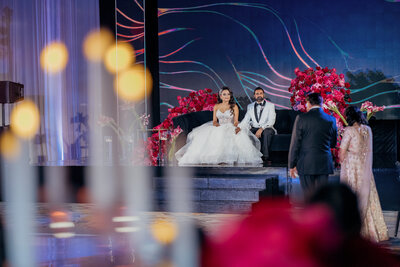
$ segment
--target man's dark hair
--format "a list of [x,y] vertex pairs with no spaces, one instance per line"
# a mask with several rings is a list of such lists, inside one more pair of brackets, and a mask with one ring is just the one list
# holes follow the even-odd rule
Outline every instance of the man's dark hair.
[[256,87],[254,90],[254,95],[258,89],[259,90],[263,91],[264,95],[265,93],[264,89],[260,87]]
[[323,100],[320,94],[318,93],[312,93],[306,96],[306,101],[307,101],[313,106],[317,105],[321,106],[323,102]]

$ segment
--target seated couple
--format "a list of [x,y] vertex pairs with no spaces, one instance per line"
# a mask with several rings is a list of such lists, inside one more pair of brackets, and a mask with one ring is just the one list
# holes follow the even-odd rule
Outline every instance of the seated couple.
[[235,102],[232,91],[227,87],[223,87],[220,91],[218,97],[218,102],[214,107],[213,116],[213,120],[194,129],[188,134],[186,145],[176,152],[176,157],[180,165],[213,164],[249,164],[256,165],[261,164],[263,160],[267,161],[269,156],[269,149],[272,137],[276,132],[273,126],[275,122],[276,115],[274,105],[264,99],[264,90],[259,87],[255,88],[254,93],[254,97],[256,101],[248,105],[246,114],[243,120],[239,124],[239,110]]

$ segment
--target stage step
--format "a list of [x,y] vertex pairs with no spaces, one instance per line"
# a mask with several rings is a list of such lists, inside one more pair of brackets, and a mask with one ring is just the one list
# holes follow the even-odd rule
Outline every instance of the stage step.
[[[223,178],[217,177],[191,178],[191,184],[193,189],[257,189],[262,190],[266,188],[266,179],[278,179],[278,176],[274,175],[269,175],[267,176],[259,177],[255,178],[245,177],[237,177]],[[164,188],[168,186],[168,182],[165,178],[155,177],[153,181],[156,188]]]
[[[193,201],[192,204],[193,211],[196,213],[223,213],[232,214],[241,213],[245,213],[251,210],[252,204],[256,202],[250,201]],[[168,210],[168,202],[159,202],[159,205],[157,211],[164,211]]]
[[[279,175],[260,173],[245,174],[241,173],[223,173],[219,172],[214,169],[208,169],[209,172],[198,172],[196,177],[190,178],[192,202],[193,212],[210,213],[241,213],[250,211],[252,204],[258,202],[261,197],[282,194],[279,187]],[[164,177],[153,177],[154,199],[157,204],[156,210],[162,211],[167,209],[169,198],[169,188],[171,185],[168,178]]]
[[[206,189],[201,190],[193,190],[191,194],[192,196],[192,201],[251,201],[255,202],[259,200],[259,190],[251,190],[233,189],[235,190],[227,189],[212,190]],[[168,193],[164,190],[157,190],[157,194],[156,197],[157,201],[168,201]]]

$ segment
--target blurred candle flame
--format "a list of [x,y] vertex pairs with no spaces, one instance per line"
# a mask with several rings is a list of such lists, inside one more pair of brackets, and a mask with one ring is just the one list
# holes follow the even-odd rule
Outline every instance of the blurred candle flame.
[[52,73],[56,73],[61,71],[65,68],[68,61],[68,51],[66,47],[63,43],[59,42],[53,42],[48,45],[42,50],[40,58],[41,67],[47,72]]
[[11,114],[10,125],[13,132],[18,136],[24,139],[29,139],[33,137],[37,132],[39,128],[40,122],[40,118],[39,111],[35,104],[30,100],[25,100],[19,104],[13,109]]

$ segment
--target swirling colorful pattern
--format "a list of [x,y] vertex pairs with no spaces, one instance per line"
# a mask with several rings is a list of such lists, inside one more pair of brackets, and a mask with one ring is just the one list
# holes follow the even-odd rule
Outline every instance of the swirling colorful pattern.
[[[362,36],[352,38],[351,34],[357,35],[357,30],[374,34],[361,24],[352,24],[353,30],[346,25],[357,17],[360,21],[374,21],[373,10],[364,13],[360,10],[347,15],[342,12],[341,22],[336,22],[328,16],[319,16],[315,14],[334,14],[341,1],[350,9],[353,5],[342,0],[327,9],[321,1],[311,0],[305,4],[283,0],[271,0],[269,5],[262,3],[201,1],[200,5],[191,5],[186,1],[159,1],[158,17],[159,15],[160,77],[161,98],[165,89],[170,93],[164,95],[161,106],[175,105],[177,95],[207,87],[217,90],[224,85],[232,86],[236,96],[243,96],[250,101],[254,86],[262,86],[271,100],[279,108],[290,108],[289,100],[290,96],[287,90],[294,75],[293,71],[296,67],[305,68],[316,66],[336,68],[341,72],[357,73],[363,70],[380,68],[380,58],[381,52],[376,48],[372,54],[371,46],[380,46],[388,52],[390,48],[386,45],[389,41],[400,42],[400,38],[392,35],[393,41],[382,35],[376,36],[366,39]],[[372,80],[360,87],[355,83],[351,90],[352,103],[359,104],[367,100],[372,100],[380,105],[386,105],[388,110],[399,110],[399,82],[395,79],[400,76],[400,65],[385,67],[389,78],[378,80]],[[117,35],[120,40],[132,43],[136,49],[136,57],[144,56],[145,52],[143,47],[144,35],[144,14],[143,1],[133,0],[131,9],[117,9]],[[393,49],[390,53],[399,59],[400,49]],[[227,43],[219,36],[227,36]],[[138,62],[145,62],[145,58],[139,58]],[[397,0],[386,0],[386,2],[400,2]],[[168,2],[174,6],[165,8]],[[379,8],[387,10],[383,3]],[[356,51],[353,47],[356,42]]]

